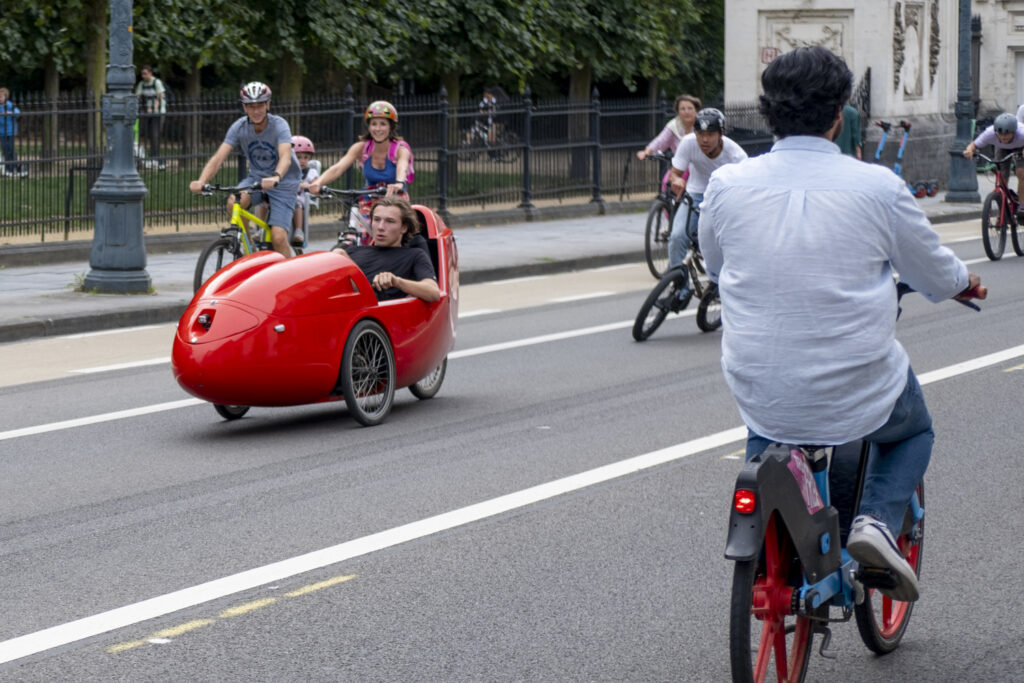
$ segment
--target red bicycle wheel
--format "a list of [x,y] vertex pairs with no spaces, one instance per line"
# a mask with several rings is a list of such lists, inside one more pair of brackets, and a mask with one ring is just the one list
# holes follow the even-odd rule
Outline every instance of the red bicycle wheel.
[[814,628],[810,618],[796,614],[794,608],[794,593],[802,583],[802,567],[787,531],[773,514],[765,530],[762,554],[757,560],[737,562],[734,571],[730,616],[730,652],[733,681],[759,683],[766,681],[799,682],[804,680],[811,651]]
[[[887,654],[898,647],[908,625],[914,603],[894,600],[883,595],[875,589],[869,589],[862,604],[855,606],[854,612],[861,637],[866,646],[878,655]],[[904,557],[914,570],[916,575],[920,576],[924,531],[924,520],[916,521],[910,519],[908,510],[908,518],[904,523],[902,532],[896,541]],[[924,508],[924,486],[922,481],[917,490],[920,504]]]

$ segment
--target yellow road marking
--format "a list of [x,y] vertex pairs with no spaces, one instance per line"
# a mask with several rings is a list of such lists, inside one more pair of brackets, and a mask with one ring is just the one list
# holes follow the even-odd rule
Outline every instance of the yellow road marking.
[[156,632],[149,637],[151,638],[173,638],[196,629],[201,628],[214,623],[214,619],[198,619],[176,626],[167,628]]
[[[108,647],[105,651],[110,654],[115,654],[136,648],[149,643],[152,639],[176,637],[193,630],[215,623],[215,619],[207,618],[194,620],[177,626],[171,627],[155,632],[146,639],[124,642]],[[236,617],[275,603],[280,599],[276,597],[266,597],[220,611],[218,617],[222,619]],[[339,576],[305,586],[285,594],[286,597],[298,597],[354,579],[357,574]]]
[[131,641],[118,644],[105,649],[107,653],[114,654],[129,650],[146,644],[147,640],[139,640],[135,641]]
[[745,449],[741,449],[724,455],[719,459],[727,459],[734,460],[739,459],[746,453]]
[[274,603],[279,599],[275,597],[268,597],[226,609],[219,613],[219,618],[229,618],[239,616]]
[[297,597],[319,590],[348,581],[356,577],[356,574],[340,576],[305,586],[285,594],[288,597]]
[[1024,370],[1024,364],[1019,364],[1021,365],[1018,365],[1007,368],[1004,369],[1004,372],[1011,372],[1013,371]]

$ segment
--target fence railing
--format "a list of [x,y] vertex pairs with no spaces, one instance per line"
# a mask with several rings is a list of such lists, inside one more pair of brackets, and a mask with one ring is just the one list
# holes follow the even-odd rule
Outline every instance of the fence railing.
[[[672,113],[670,102],[638,98],[601,100],[595,92],[591,100],[534,99],[528,94],[502,102],[491,112],[480,112],[475,101],[452,104],[441,94],[395,99],[400,116],[399,132],[413,147],[416,179],[409,189],[414,201],[430,205],[444,214],[476,208],[531,206],[544,201],[595,201],[653,195],[662,171],[657,164],[635,162],[634,153],[659,132]],[[54,101],[35,94],[10,97],[21,110],[13,143],[14,159],[4,159],[0,188],[0,238],[36,236],[41,240],[68,239],[72,234],[92,230],[95,209],[89,192],[102,168],[106,141],[98,105],[89,95],[63,95]],[[190,102],[174,96],[166,113],[154,119],[139,118],[135,148],[138,170],[148,190],[144,203],[145,226],[181,230],[223,219],[223,208],[188,192],[188,183],[195,179],[233,121],[243,115],[237,100],[214,95]],[[271,111],[287,118],[293,132],[312,138],[324,169],[338,160],[363,129],[362,113],[367,103],[347,96],[310,96],[298,102],[272,102]],[[752,154],[768,149],[772,139],[753,105],[725,107],[730,124],[729,135]],[[235,155],[218,176],[216,182],[234,183],[245,174],[244,159]],[[352,187],[362,182],[357,172],[350,172],[340,184]],[[327,203],[319,211],[334,211]]]

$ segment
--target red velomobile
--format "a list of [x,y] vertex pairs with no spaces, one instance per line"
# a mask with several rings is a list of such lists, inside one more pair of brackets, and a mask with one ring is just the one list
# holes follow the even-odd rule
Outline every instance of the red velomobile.
[[336,253],[316,252],[286,259],[275,252],[257,252],[224,266],[200,288],[178,323],[172,353],[172,369],[179,384],[190,394],[213,403],[218,413],[227,420],[240,418],[252,406],[288,406],[344,399],[353,416],[364,425],[376,425],[389,414],[396,388],[408,387],[421,400],[437,393],[446,373],[447,355],[454,345],[458,308],[458,255],[453,233],[432,210],[415,205],[439,283],[440,301],[431,303],[412,297],[379,302],[368,280],[356,266]]

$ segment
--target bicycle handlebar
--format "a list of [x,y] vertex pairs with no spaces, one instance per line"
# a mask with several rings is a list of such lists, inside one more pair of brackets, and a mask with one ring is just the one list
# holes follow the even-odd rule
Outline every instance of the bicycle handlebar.
[[662,150],[660,151],[651,153],[645,156],[644,160],[662,160],[669,161],[673,158],[674,154],[673,152],[666,150]]
[[225,187],[218,184],[217,185],[205,184],[201,190],[201,195],[209,196],[217,192],[225,194],[235,194],[244,191],[250,192],[257,191],[262,191],[262,184],[258,182],[250,185],[229,186]]
[[1012,160],[1018,160],[1022,158],[1021,150],[1013,150],[1009,155],[997,160],[987,156],[979,152],[975,151],[973,156],[978,158],[986,162],[995,164],[1002,163]]
[[320,190],[320,196],[331,197],[357,197],[362,196],[381,197],[386,195],[387,187],[380,187],[368,189],[364,188],[358,189],[334,189],[323,185]]
[[[981,284],[979,284],[952,297],[952,300],[980,312],[980,307],[972,301],[974,299],[983,300],[987,298],[987,287]],[[903,282],[897,282],[897,303],[906,293],[911,293],[916,291],[909,285]]]

